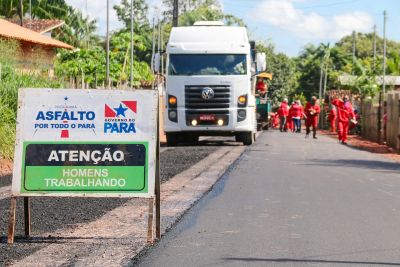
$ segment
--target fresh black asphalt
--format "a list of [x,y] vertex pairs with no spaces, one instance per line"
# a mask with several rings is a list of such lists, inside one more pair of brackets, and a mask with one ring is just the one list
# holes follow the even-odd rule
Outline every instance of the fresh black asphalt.
[[[129,199],[107,198],[54,198],[37,197],[31,199],[32,225],[32,238],[27,239],[22,236],[23,232],[23,203],[22,199],[18,200],[16,238],[16,243],[12,246],[6,245],[7,239],[8,213],[10,205],[10,198],[0,199],[0,266],[11,264],[52,243],[66,242],[56,236],[51,237],[51,232],[62,229],[68,231],[77,224],[90,222],[95,220],[103,215],[107,212],[127,202]],[[184,146],[173,148],[166,150],[160,154],[161,176],[162,183],[166,181],[177,174],[187,169],[218,149],[220,144],[209,142],[203,142],[196,146]],[[11,181],[10,177],[2,177],[3,184],[0,183],[0,186],[10,185]],[[49,233],[50,236],[43,237],[43,233]]]
[[179,223],[156,245],[139,258],[134,260],[132,264],[139,267],[156,266],[193,267],[202,266],[400,266],[400,165],[381,156],[342,145],[328,137],[321,137],[317,140],[305,139],[303,135],[273,131],[263,133],[254,146],[249,147],[236,166],[217,183],[213,190],[185,215]]

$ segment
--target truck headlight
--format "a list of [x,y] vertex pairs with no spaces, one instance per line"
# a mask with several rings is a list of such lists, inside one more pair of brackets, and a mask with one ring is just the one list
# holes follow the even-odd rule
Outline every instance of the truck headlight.
[[176,119],[177,117],[177,112],[175,111],[169,111],[169,117],[172,119]]
[[247,113],[245,109],[240,109],[239,111],[238,109],[237,117],[237,121],[240,122],[245,120],[247,115]]

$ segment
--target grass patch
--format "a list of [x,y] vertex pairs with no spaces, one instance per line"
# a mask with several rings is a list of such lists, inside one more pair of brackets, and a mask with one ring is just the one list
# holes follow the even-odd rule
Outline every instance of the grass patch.
[[2,56],[0,59],[1,68],[0,85],[0,158],[9,159],[13,159],[14,150],[15,136],[16,118],[18,95],[18,90],[21,88],[60,88],[63,84],[59,80],[52,79],[40,74],[40,66],[37,66],[35,72],[21,71],[16,60],[19,58],[20,52],[18,43],[4,40],[0,40],[0,52]]

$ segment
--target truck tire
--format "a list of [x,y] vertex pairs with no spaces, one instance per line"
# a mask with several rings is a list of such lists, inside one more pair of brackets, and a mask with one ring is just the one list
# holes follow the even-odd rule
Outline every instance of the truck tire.
[[197,135],[191,134],[187,134],[189,135],[185,135],[184,138],[184,142],[187,143],[194,144],[198,142],[199,140],[199,136]]
[[269,130],[270,125],[269,122],[267,123],[263,126],[263,130]]
[[178,137],[176,133],[166,133],[167,146],[169,147],[173,146],[177,146],[178,142]]
[[255,133],[251,132],[245,132],[241,134],[242,136],[241,141],[242,139],[242,141],[245,146],[249,146],[253,144],[255,141]]
[[238,142],[243,142],[243,137],[242,133],[236,133],[235,136],[235,141]]

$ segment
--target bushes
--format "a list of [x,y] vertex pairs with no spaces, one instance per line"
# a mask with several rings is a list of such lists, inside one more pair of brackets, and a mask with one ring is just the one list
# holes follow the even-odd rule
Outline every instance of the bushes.
[[17,67],[15,59],[18,58],[19,48],[17,43],[9,41],[0,40],[0,52],[2,56],[0,59],[1,68],[0,87],[0,158],[12,159],[13,155],[15,138],[16,112],[17,108],[18,88],[58,88],[62,87],[62,83],[58,81],[32,73],[22,73]]

